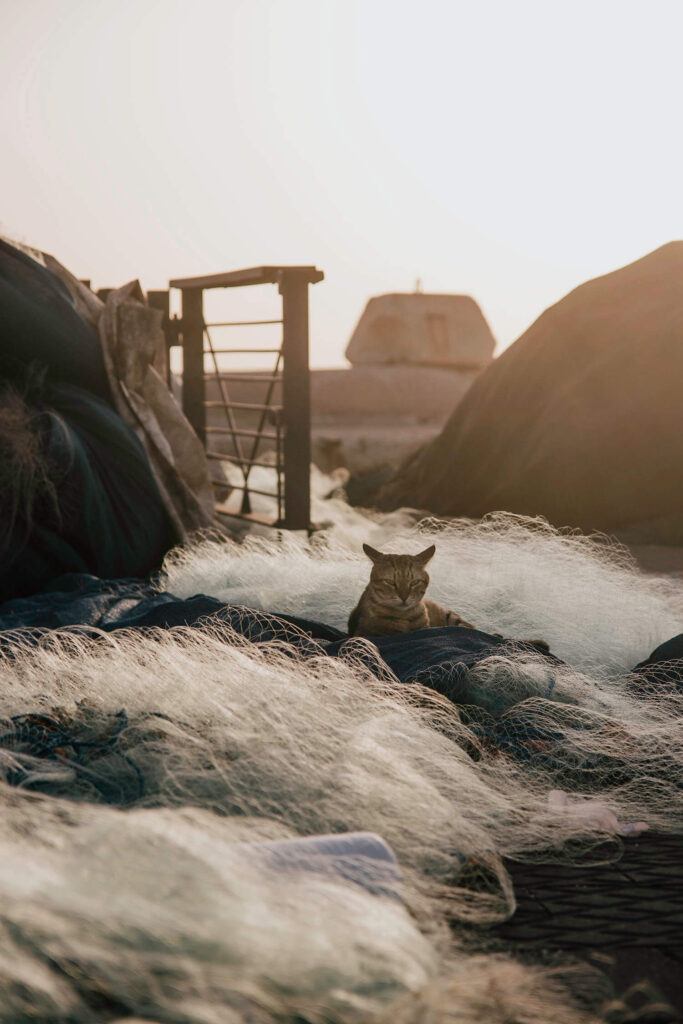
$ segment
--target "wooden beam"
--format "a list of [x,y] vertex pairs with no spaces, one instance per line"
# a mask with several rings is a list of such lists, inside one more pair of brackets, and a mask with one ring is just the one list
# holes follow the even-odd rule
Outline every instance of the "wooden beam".
[[273,283],[279,284],[283,273],[295,272],[304,276],[309,283],[316,283],[324,279],[324,273],[313,266],[295,266],[291,267],[271,266],[263,266],[212,275],[174,279],[169,281],[169,286],[180,290],[199,288],[224,288]]
[[288,268],[282,275],[279,286],[283,304],[283,339],[282,418],[284,429],[284,525],[287,529],[310,530],[310,465],[311,459],[308,292],[309,278],[298,268]]

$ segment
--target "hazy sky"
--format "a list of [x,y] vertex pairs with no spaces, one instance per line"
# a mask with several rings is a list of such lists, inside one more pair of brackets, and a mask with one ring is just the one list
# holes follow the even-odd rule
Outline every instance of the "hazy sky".
[[501,346],[508,344],[548,305],[578,283],[630,261],[683,233],[682,0],[540,0],[126,0],[0,0],[1,231],[46,250],[98,287],[140,277],[145,287],[164,287],[170,277],[271,263],[314,263],[325,271],[326,281],[312,289],[312,360],[318,365],[340,364],[347,339],[369,295],[411,289],[419,276],[425,291],[469,292],[479,301]]

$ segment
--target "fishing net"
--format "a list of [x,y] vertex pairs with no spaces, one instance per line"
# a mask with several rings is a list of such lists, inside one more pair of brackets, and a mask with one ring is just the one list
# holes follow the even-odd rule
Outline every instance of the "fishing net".
[[[371,517],[317,496],[332,525],[319,537],[250,538],[242,545],[209,538],[170,555],[161,584],[179,597],[205,593],[227,602],[316,619],[341,628],[367,580],[369,564],[360,551],[362,540],[385,550],[417,550],[436,542],[430,594],[481,628],[518,640],[543,637],[561,662],[514,643],[466,670],[473,702],[462,708],[429,689],[430,678],[401,684],[365,640],[334,660],[292,625],[291,637],[255,644],[225,621],[211,620],[198,629],[45,632],[26,641],[18,631],[0,659],[0,798],[3,804],[0,869],[4,965],[0,971],[2,1020],[44,1019],[81,1022],[135,1014],[166,1021],[309,1020],[520,1021],[603,1019],[609,995],[604,991],[577,1005],[578,979],[484,952],[492,927],[514,919],[516,866],[572,871],[617,861],[634,826],[646,836],[682,834],[683,696],[674,674],[652,681],[630,670],[659,643],[682,630],[683,588],[678,581],[640,575],[621,547],[554,531],[544,523],[499,516],[479,524],[415,522],[416,516]],[[402,875],[401,898],[374,895],[343,878],[280,875],[249,853],[259,841],[358,831],[377,833],[394,849]]]

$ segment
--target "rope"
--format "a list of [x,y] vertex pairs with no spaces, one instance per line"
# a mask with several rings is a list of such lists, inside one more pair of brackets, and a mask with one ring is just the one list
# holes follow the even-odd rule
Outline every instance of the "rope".
[[[118,721],[113,731],[106,740],[80,740],[63,727],[57,719],[45,714],[26,714],[13,716],[10,720],[13,728],[0,735],[0,747],[26,746],[30,749],[21,752],[31,756],[59,762],[72,768],[77,776],[90,783],[107,803],[119,805],[134,803],[143,797],[145,789],[144,778],[137,764],[127,754],[116,748],[117,741],[130,722],[124,708],[113,715]],[[113,780],[109,771],[106,775],[94,770],[85,763],[86,754],[96,752],[112,754],[131,770],[135,779],[135,791],[132,795],[119,788],[119,799],[112,799]],[[8,783],[15,785],[31,785],[30,773],[15,766],[8,774]],[[73,750],[73,756],[67,756],[65,750]]]

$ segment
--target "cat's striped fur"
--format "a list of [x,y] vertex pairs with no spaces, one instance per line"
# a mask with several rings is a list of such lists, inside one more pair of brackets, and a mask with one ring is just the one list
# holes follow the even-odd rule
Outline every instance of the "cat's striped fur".
[[388,635],[430,627],[454,625],[475,628],[454,612],[423,596],[430,580],[425,566],[435,554],[435,545],[431,546],[417,555],[382,553],[364,543],[363,550],[373,563],[370,580],[349,618],[348,629],[350,635],[367,637]]

